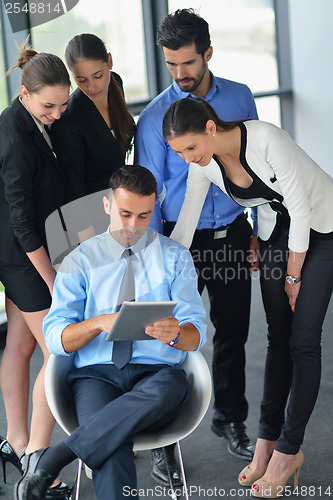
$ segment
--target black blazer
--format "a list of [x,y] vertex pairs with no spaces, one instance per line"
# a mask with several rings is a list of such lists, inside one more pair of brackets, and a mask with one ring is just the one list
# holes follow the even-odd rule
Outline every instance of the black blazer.
[[26,253],[36,250],[43,244],[46,248],[45,221],[49,214],[62,205],[64,200],[63,181],[59,165],[55,157],[31,116],[17,98],[0,116],[0,258],[1,262],[20,265],[30,263]]
[[117,141],[94,104],[78,87],[72,94],[66,110],[59,121],[54,123],[51,128],[52,141],[59,161],[63,170],[65,182],[65,197],[67,203],[83,196],[103,190],[107,188],[112,173],[124,164],[124,157]]

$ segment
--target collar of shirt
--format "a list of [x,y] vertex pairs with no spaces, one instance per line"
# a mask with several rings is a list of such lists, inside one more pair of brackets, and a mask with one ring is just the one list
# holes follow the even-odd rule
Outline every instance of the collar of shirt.
[[[205,96],[205,100],[209,101],[211,100],[218,89],[218,82],[212,72],[210,72],[211,78],[211,87],[206,97]],[[188,97],[193,98],[199,97],[198,96],[190,92],[183,92],[180,88],[178,84],[174,81],[172,85],[175,92],[179,97],[178,96],[179,99]]]
[[41,125],[29,111],[24,105],[22,99],[20,95],[19,100],[22,105],[28,112],[34,121],[37,127],[42,134],[43,134],[43,132],[44,126]]
[[125,247],[114,238],[110,232],[110,225],[107,231],[108,235],[109,233],[108,241],[110,252],[112,257],[114,261],[118,261],[121,257],[125,249],[127,248],[131,249],[134,254],[136,254],[145,249],[148,243],[148,234],[146,230],[145,232],[135,244],[129,247]]

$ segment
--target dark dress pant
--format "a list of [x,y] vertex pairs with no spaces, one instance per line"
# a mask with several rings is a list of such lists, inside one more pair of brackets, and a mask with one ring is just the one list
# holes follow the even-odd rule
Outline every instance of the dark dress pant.
[[143,365],[129,364],[120,370],[113,365],[95,365],[73,370],[68,377],[68,382],[73,390],[79,427],[64,441],[80,459],[92,469],[95,492],[98,500],[117,500],[130,497],[137,498],[136,490],[137,486],[133,449],[133,435],[144,429],[161,429],[172,420],[186,403],[190,394],[190,387],[183,370],[162,365]]
[[319,389],[321,373],[321,340],[322,326],[333,289],[333,235],[322,237],[311,230],[310,243],[302,271],[302,282],[293,315],[284,288],[288,254],[288,227],[285,223],[271,246],[261,245],[260,254],[261,289],[268,326],[268,346],[265,370],[263,398],[261,405],[261,414],[259,426],[259,437],[268,440],[277,440],[276,449],[282,453],[291,454],[297,453],[303,441],[306,426],[315,404]]
[[226,237],[215,239],[213,230],[200,230],[196,232],[190,249],[198,275],[198,288],[200,294],[207,287],[210,303],[210,317],[215,330],[213,341],[213,355],[212,366],[215,406],[214,420],[218,420],[222,425],[232,422],[242,422],[246,420],[248,413],[248,405],[245,395],[245,346],[248,336],[251,293],[251,281],[248,262],[250,237],[252,233],[252,229],[246,218],[241,218],[240,222],[235,222],[228,231]]

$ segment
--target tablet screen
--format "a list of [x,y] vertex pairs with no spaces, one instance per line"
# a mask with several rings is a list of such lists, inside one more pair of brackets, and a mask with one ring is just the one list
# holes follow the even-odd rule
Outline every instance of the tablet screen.
[[169,318],[171,315],[178,301],[157,301],[137,302],[133,301],[129,302],[124,301],[120,309],[118,315],[110,331],[107,336],[106,340],[110,341],[129,340],[155,340],[154,338],[145,334],[145,327],[157,321]]

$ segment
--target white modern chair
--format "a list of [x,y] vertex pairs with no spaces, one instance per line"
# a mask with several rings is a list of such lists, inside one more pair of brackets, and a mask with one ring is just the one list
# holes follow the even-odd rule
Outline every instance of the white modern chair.
[[[211,398],[212,386],[210,373],[206,362],[201,352],[189,352],[181,367],[185,372],[192,387],[192,394],[187,404],[172,422],[159,431],[140,432],[134,436],[134,451],[164,447],[173,443],[177,443],[185,495],[186,499],[189,499],[188,491],[183,463],[179,441],[189,435],[199,424],[207,411]],[[66,382],[66,376],[73,366],[73,356],[57,356],[51,355],[48,362],[45,375],[45,387],[47,400],[52,413],[59,425],[67,434],[71,434],[78,426],[72,394]],[[80,460],[76,488],[75,499],[78,499],[80,478],[82,464]],[[171,497],[177,499],[172,487],[172,483],[170,478]],[[88,470],[87,476],[91,477]]]
[[46,220],[45,227],[48,248],[50,259],[55,268],[57,269],[65,256],[78,246],[81,242],[95,235],[103,233],[107,228],[109,224],[109,216],[105,213],[102,200],[104,195],[107,195],[109,190],[107,189],[99,192],[87,195],[64,205],[50,214]]

